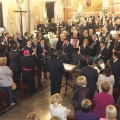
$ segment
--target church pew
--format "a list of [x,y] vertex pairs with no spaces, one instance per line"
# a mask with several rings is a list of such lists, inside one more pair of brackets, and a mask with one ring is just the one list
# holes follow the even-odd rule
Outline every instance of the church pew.
[[[17,86],[20,90],[21,95],[21,99],[22,99],[29,96],[29,85],[28,85],[22,82],[24,81],[20,78],[13,78],[13,79]],[[24,90],[26,90],[26,95],[24,94]]]

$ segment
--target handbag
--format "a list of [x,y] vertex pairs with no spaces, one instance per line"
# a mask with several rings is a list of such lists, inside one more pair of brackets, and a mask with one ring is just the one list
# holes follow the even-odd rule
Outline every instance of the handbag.
[[13,82],[12,86],[12,90],[15,90],[17,87],[15,82]]

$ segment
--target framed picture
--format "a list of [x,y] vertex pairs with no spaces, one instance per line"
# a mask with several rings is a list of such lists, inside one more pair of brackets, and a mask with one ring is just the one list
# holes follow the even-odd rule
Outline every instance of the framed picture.
[[79,40],[77,39],[73,39],[73,37],[70,41],[70,42],[73,46],[75,48],[79,48]]
[[86,6],[91,6],[91,0],[86,0]]

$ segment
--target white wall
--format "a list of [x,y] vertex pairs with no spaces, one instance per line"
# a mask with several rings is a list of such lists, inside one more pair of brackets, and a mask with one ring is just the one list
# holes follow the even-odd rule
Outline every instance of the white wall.
[[6,30],[8,30],[8,0],[0,0],[0,2],[2,2],[3,15],[3,24]]

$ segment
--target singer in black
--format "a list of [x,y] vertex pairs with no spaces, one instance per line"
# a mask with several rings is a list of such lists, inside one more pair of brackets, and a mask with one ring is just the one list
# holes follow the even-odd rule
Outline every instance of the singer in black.
[[[40,44],[37,46],[36,52],[38,59],[38,67],[40,70],[40,75],[41,77],[42,68],[45,68],[45,55],[49,50],[48,46],[45,44],[45,38],[41,38]],[[45,71],[44,70],[44,75],[45,75]],[[45,76],[44,76],[44,77],[45,77]]]
[[62,75],[64,74],[65,70],[63,64],[60,60],[57,59],[58,55],[58,53],[56,52],[54,52],[53,57],[52,59],[48,60],[47,64],[50,72],[50,76],[51,86],[51,95],[54,95],[56,93],[60,93],[61,86],[62,82]]

